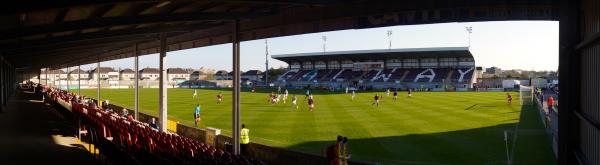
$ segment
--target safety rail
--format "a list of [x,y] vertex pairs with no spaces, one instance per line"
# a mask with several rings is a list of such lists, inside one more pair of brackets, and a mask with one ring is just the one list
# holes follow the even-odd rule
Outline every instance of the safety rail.
[[534,94],[533,97],[534,102],[540,115],[541,120],[546,129],[546,133],[550,136],[550,139],[552,143],[553,153],[554,151],[555,156],[558,156],[558,125],[558,112],[554,110],[556,110],[556,107],[552,108],[555,109],[552,111],[549,110],[544,108],[544,106],[543,101],[540,101],[537,94]]

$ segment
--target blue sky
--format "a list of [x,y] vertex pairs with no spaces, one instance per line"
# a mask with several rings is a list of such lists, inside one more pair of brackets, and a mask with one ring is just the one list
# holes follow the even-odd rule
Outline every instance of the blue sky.
[[[475,58],[476,65],[486,67],[497,66],[503,69],[548,70],[556,70],[558,66],[558,21],[505,21],[503,22],[486,22],[452,23],[400,26],[366,29],[327,32],[272,38],[268,39],[269,45],[269,54],[281,54],[315,52],[321,52],[323,44],[322,36],[327,36],[326,50],[331,51],[377,49],[387,49],[389,41],[386,32],[392,29],[392,48],[450,47],[468,45],[468,34],[464,28],[468,26],[474,27],[471,36],[471,50]],[[217,45],[171,52],[167,54],[167,67],[189,67],[197,69],[201,67],[219,69],[231,70],[231,44]],[[265,56],[265,47],[264,40],[242,41],[241,48],[241,70],[259,69],[264,70]],[[101,66],[109,66],[117,68],[133,68],[133,58],[102,62]],[[140,67],[158,67],[158,54],[140,56]],[[287,66],[284,62],[269,58],[269,65],[274,67]],[[81,66],[85,69],[96,67],[94,65]]]

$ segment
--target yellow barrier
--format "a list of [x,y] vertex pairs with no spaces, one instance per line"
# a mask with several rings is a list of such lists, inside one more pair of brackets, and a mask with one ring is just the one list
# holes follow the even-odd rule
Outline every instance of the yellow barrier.
[[177,124],[179,123],[178,121],[168,120],[167,123],[167,130],[175,133],[177,132]]

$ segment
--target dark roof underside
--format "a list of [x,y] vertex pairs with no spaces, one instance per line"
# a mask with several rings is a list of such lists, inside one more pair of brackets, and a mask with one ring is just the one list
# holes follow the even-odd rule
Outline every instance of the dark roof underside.
[[133,57],[133,46],[137,43],[137,55],[145,55],[159,52],[158,34],[166,34],[168,51],[172,51],[228,43],[232,42],[232,34],[233,20],[239,20],[239,40],[244,41],[283,36],[348,29],[359,29],[400,25],[426,24],[432,23],[483,21],[524,20],[558,20],[558,0],[514,0],[492,1],[470,0],[431,0],[409,1],[387,0],[197,0],[163,1],[143,0],[72,1],[66,0],[42,1],[30,0],[22,0],[0,5],[0,54],[19,69],[37,69],[45,67],[60,68],[82,64]]

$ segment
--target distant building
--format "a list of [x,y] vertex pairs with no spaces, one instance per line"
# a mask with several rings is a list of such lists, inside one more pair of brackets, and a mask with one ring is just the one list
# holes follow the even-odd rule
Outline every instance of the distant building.
[[192,74],[195,70],[192,68],[186,68],[182,69],[185,70],[188,74]]
[[262,71],[256,70],[249,70],[249,71],[242,73],[240,78],[243,80],[252,81],[262,81],[264,74],[262,74]]
[[62,79],[66,79],[67,75],[63,70],[57,69],[59,70],[52,70],[48,71],[47,75],[47,79],[46,76],[46,71],[41,71],[41,77],[39,77],[43,80],[53,81]]
[[169,81],[186,80],[190,80],[190,74],[185,70],[181,68],[170,68],[168,69],[167,70],[168,79]]
[[483,78],[483,68],[481,66],[477,66],[476,68],[475,66],[475,74],[474,72],[475,76],[475,80],[478,79]]
[[[99,71],[100,75],[100,80],[118,80],[119,78],[119,72],[114,69],[110,67],[100,67]],[[89,71],[89,77],[90,77],[94,80],[98,80],[98,77],[97,68],[96,68]]]
[[143,79],[153,80],[157,80],[159,79],[159,75],[160,71],[158,68],[145,68],[141,70],[140,69],[139,75],[140,73],[140,78]]
[[[89,74],[88,72],[83,70],[76,69],[72,71],[70,71],[70,72],[68,76],[69,76],[71,80],[89,80]],[[79,77],[80,76],[82,77]]]
[[232,78],[230,73],[225,70],[220,70],[216,72],[215,75],[215,80],[231,80]]
[[493,66],[495,67],[486,68],[486,73],[491,74],[501,74],[502,72],[502,70],[498,67]]
[[190,75],[190,80],[206,80],[207,78],[207,74],[205,72],[201,71],[193,71]]
[[135,71],[131,69],[127,68],[122,70],[119,73],[120,80],[130,80],[135,79]]

